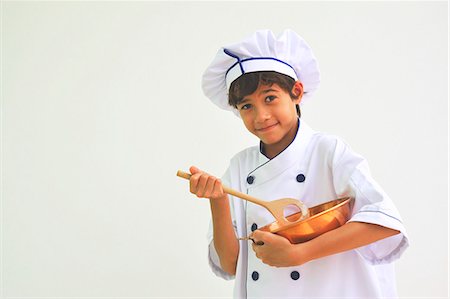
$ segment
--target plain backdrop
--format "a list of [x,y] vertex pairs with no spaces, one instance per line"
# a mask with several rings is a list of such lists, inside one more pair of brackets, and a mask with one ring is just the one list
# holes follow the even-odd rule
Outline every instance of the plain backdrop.
[[448,2],[67,2],[1,2],[1,294],[2,298],[33,297],[49,298],[136,297],[207,298],[232,296],[233,283],[214,276],[208,267],[206,234],[209,221],[209,202],[189,195],[187,182],[176,177],[176,171],[194,165],[218,176],[223,174],[231,157],[237,152],[258,142],[233,114],[216,108],[202,93],[200,85],[202,73],[221,46],[241,39],[258,29],[270,29],[277,33],[288,27],[302,35],[315,51],[321,69],[322,83],[314,98],[302,106],[303,119],[316,129],[341,136],[358,152],[368,159],[373,175],[394,201],[402,216],[410,238],[410,247],[396,264],[399,295],[403,298],[444,298],[448,295]]

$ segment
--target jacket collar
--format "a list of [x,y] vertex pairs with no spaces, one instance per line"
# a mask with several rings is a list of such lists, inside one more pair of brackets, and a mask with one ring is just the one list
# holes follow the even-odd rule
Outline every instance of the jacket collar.
[[299,124],[296,135],[290,145],[278,155],[271,159],[268,159],[265,155],[261,153],[261,145],[258,160],[258,166],[249,173],[248,176],[253,176],[254,179],[252,185],[248,184],[248,188],[253,188],[270,180],[289,168],[295,165],[299,165],[296,162],[303,158],[309,141],[315,132],[303,121],[299,120]]

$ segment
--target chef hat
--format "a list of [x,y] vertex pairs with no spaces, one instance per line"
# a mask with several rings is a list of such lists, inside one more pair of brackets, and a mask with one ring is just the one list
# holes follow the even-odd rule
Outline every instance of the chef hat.
[[228,45],[220,48],[216,56],[203,74],[202,83],[203,92],[213,103],[223,109],[232,111],[239,116],[238,110],[228,104],[228,94],[231,83],[245,73],[261,71],[273,71],[287,75],[299,81],[303,84],[304,92],[302,102],[311,97],[313,92],[317,89],[320,82],[320,74],[317,61],[310,47],[300,36],[288,28],[277,38],[271,30],[260,30],[240,42]]

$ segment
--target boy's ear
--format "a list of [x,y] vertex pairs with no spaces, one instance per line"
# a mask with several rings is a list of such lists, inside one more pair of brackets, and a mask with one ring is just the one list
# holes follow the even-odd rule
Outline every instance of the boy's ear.
[[296,96],[296,100],[295,98],[294,101],[296,104],[299,104],[301,101],[303,94],[303,86],[301,82],[300,81],[296,81],[292,89],[292,94]]

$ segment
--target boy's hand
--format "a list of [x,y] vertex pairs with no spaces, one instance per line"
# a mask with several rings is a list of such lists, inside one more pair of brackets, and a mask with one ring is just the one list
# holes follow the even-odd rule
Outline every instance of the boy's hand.
[[194,194],[200,198],[208,198],[213,200],[218,199],[224,198],[225,196],[222,185],[221,181],[217,178],[208,174],[193,166],[189,169],[192,175],[190,179],[190,192]]
[[[271,266],[280,267],[296,266],[302,264],[298,262],[299,247],[298,244],[294,245],[290,243],[287,239],[281,236],[268,232],[257,230],[253,232],[252,237],[254,239],[254,243],[252,245],[253,249],[257,256],[262,262]],[[256,245],[261,242],[265,243],[262,245]]]

